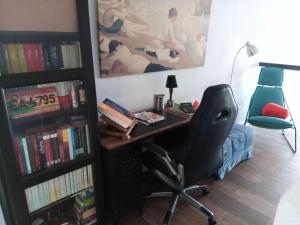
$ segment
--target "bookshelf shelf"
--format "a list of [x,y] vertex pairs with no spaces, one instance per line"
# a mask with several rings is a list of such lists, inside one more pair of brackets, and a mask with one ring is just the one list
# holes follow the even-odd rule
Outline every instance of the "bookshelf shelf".
[[86,76],[85,71],[81,68],[75,68],[73,69],[65,69],[53,70],[36,72],[26,73],[20,73],[11,75],[1,76],[0,79],[0,88],[9,88],[21,86],[25,86],[39,84],[51,83],[64,81],[69,80],[69,81],[74,80],[85,80]]
[[32,218],[36,218],[42,214],[46,211],[56,210],[54,209],[61,207],[61,205],[67,205],[71,206],[74,201],[74,197],[84,190],[83,190],[81,191],[80,191],[67,197],[66,197],[44,207],[34,211],[30,213],[30,217]]
[[76,159],[70,161],[55,165],[45,170],[38,171],[35,173],[22,177],[22,183],[24,188],[27,188],[43,182],[53,178],[69,172],[85,166],[94,162],[94,156],[95,155],[92,154],[85,156],[80,156]]
[[86,108],[80,108],[76,109],[71,109],[60,111],[42,114],[36,116],[24,118],[16,119],[11,119],[11,124],[13,128],[21,128],[33,126],[36,126],[36,123],[47,123],[47,121],[55,119],[53,120],[55,120],[58,118],[67,116],[72,115],[85,115],[88,113],[87,112]]
[[60,42],[65,41],[79,41],[79,33],[75,32],[47,32],[27,31],[0,31],[0,42],[6,43],[19,42],[26,43],[35,42],[39,42],[58,41]]

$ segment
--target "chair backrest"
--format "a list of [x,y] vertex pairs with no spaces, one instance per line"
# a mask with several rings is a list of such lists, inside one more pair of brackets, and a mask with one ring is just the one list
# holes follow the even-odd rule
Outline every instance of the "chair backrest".
[[270,67],[262,67],[260,73],[258,83],[258,85],[266,86],[281,87],[283,82],[284,76],[284,71],[282,68]]
[[258,84],[254,93],[251,100],[249,108],[249,117],[258,116],[262,115],[261,114],[262,109],[266,104],[271,102],[274,103],[284,106],[285,102],[284,95],[283,96],[282,86],[284,75],[284,70],[280,68],[270,67],[262,67],[260,73],[258,83]]
[[176,159],[184,165],[186,181],[188,182],[194,182],[204,177],[211,176],[219,168],[220,168],[223,162],[223,151],[222,147],[235,121],[237,114],[237,106],[230,86],[226,84],[222,84],[220,85],[212,86],[206,89],[203,96],[199,109],[195,113],[192,119],[189,129],[189,134],[183,147],[183,148],[175,153]]

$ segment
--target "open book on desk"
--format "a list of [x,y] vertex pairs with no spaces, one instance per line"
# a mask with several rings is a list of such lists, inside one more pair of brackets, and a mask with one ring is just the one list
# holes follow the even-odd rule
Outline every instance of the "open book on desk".
[[133,114],[136,119],[141,123],[146,125],[150,125],[161,121],[165,119],[165,117],[161,115],[160,115],[152,112],[142,111],[144,112],[135,113]]

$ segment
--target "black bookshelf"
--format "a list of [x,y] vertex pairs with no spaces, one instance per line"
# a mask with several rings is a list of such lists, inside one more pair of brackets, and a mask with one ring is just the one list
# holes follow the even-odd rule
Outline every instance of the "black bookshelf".
[[[4,199],[6,203],[5,212],[5,216],[9,217],[7,225],[18,225],[31,224],[32,219],[49,211],[54,210],[64,204],[72,202],[74,195],[66,197],[29,214],[28,207],[24,191],[25,189],[53,178],[88,165],[92,165],[93,173],[93,181],[95,192],[97,216],[97,224],[102,225],[105,220],[103,191],[102,157],[99,140],[97,111],[92,49],[90,32],[89,11],[88,1],[75,0],[76,4],[78,19],[79,33],[59,32],[5,31],[0,31],[0,43],[9,43],[16,42],[20,43],[41,42],[55,41],[59,42],[70,41],[80,41],[80,46],[82,67],[71,69],[61,69],[4,75],[0,77],[0,131],[1,135],[0,146],[0,176],[3,187]],[[89,132],[89,140],[92,152],[88,155],[84,155],[70,161],[55,165],[47,169],[38,171],[29,175],[22,177],[16,156],[14,141],[14,129],[29,126],[34,123],[37,123],[61,117],[67,117],[70,114],[82,114],[86,115]],[[9,88],[22,87],[32,85],[68,81],[73,81],[80,80],[84,81],[87,101],[85,109],[69,110],[51,113],[30,118],[13,120],[9,117],[6,105],[5,90]]]

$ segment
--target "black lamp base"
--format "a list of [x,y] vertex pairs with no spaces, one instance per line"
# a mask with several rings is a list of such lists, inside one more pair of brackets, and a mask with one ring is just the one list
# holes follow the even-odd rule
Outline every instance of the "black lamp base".
[[172,100],[168,100],[166,106],[167,107],[174,107],[174,101]]

